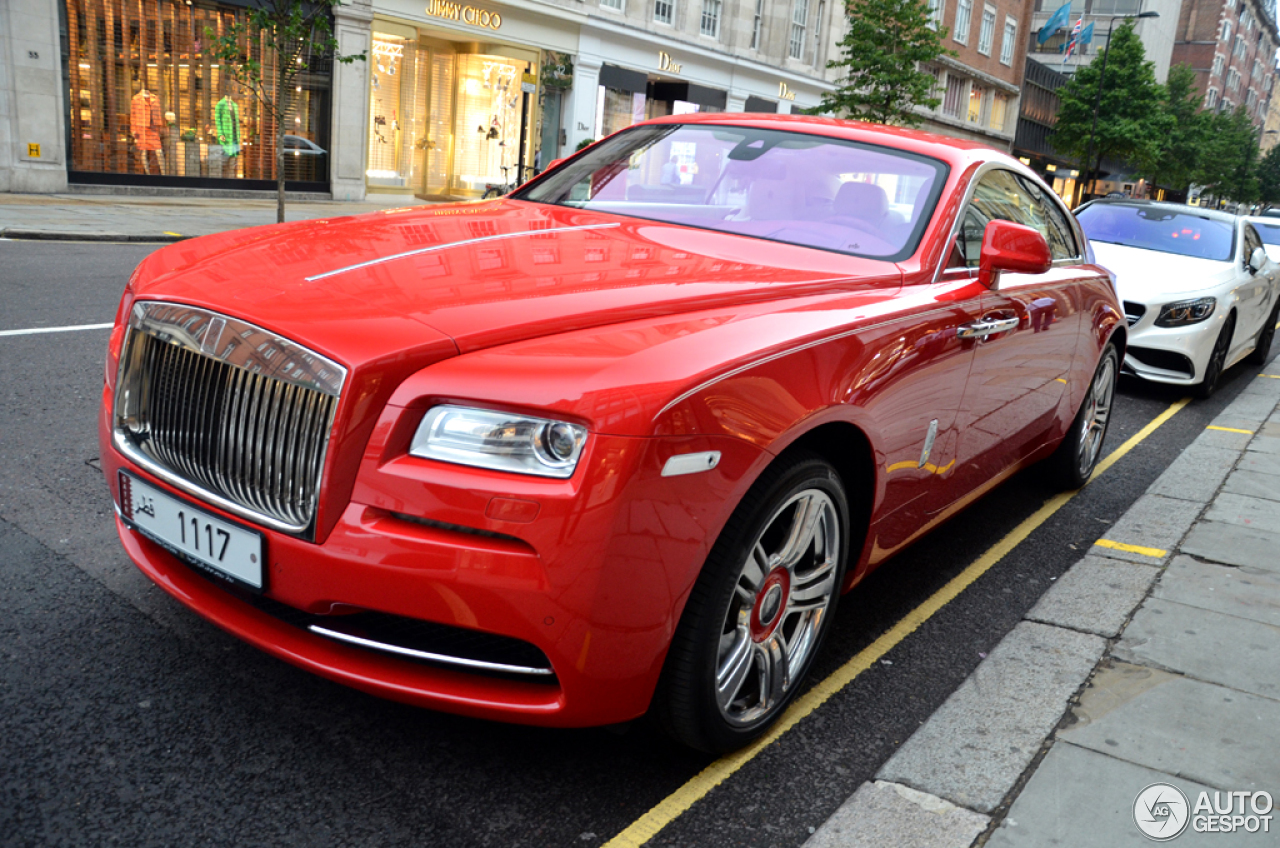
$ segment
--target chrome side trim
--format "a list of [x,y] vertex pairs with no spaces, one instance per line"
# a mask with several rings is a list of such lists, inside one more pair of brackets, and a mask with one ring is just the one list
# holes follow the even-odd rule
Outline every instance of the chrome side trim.
[[707,471],[716,468],[721,458],[721,452],[717,451],[702,452],[672,456],[666,462],[661,472],[662,477],[679,476]]
[[450,248],[466,246],[486,242],[531,236],[538,236],[562,232],[606,229],[620,227],[620,223],[597,224],[524,231],[481,237],[431,246],[382,257],[314,275],[305,278],[309,283],[343,273],[395,260]]
[[550,676],[554,674],[553,670],[547,669],[488,662],[420,651],[350,635],[312,624],[307,628],[310,632],[343,642],[374,650],[396,654],[416,659],[430,661],[484,671],[533,676]]

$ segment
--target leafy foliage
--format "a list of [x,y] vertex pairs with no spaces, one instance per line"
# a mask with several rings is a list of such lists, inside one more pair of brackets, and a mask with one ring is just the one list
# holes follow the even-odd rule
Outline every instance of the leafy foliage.
[[1160,109],[1164,118],[1156,144],[1143,165],[1151,183],[1179,191],[1186,191],[1194,180],[1206,138],[1206,132],[1210,116],[1199,111],[1202,98],[1196,87],[1195,73],[1187,64],[1171,66],[1163,89]]
[[1231,113],[1209,113],[1205,115],[1206,129],[1194,178],[1203,188],[1203,193],[1243,203],[1251,203],[1259,198],[1259,186],[1256,168],[1258,153],[1258,133],[1244,107],[1238,107]]
[[[1059,153],[1082,163],[1088,155],[1091,134],[1093,138],[1093,159],[1084,166],[1096,174],[1103,160],[1142,162],[1155,160],[1161,140],[1168,132],[1168,119],[1162,108],[1162,88],[1156,80],[1153,62],[1146,60],[1142,43],[1134,32],[1132,21],[1126,21],[1113,32],[1107,50],[1087,66],[1081,67],[1058,92],[1060,100],[1058,120],[1050,141]],[[1106,63],[1105,81],[1101,73],[1104,56]],[[1098,105],[1095,131],[1094,107]],[[1103,89],[1099,98],[1099,81]]]
[[1257,167],[1257,175],[1260,201],[1269,205],[1280,203],[1280,144],[1271,148],[1261,159]]
[[828,62],[828,68],[843,70],[838,89],[827,93],[813,112],[827,112],[877,123],[916,126],[922,121],[912,107],[936,108],[942,102],[934,95],[938,83],[932,75],[919,69],[919,64],[933,61],[942,55],[956,55],[942,46],[946,30],[933,28],[927,4],[918,0],[846,0],[847,32],[840,43],[841,57]]
[[220,32],[207,30],[212,55],[220,60],[225,74],[249,92],[264,108],[276,128],[277,221],[284,222],[284,139],[295,104],[295,94],[300,76],[314,71],[319,64],[329,59],[343,63],[366,59],[364,52],[345,56],[337,54],[338,44],[330,22],[333,8],[341,4],[341,0],[252,0],[251,8]]

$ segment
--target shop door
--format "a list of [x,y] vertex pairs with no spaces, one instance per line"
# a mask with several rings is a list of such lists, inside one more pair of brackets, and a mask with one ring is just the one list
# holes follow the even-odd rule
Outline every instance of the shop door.
[[561,91],[544,89],[542,99],[541,134],[538,153],[534,163],[536,169],[540,172],[559,156],[561,127],[562,103],[563,95]]
[[424,62],[424,67],[429,67],[430,78],[423,86],[428,93],[428,104],[425,133],[423,144],[423,173],[422,194],[430,196],[443,196],[452,193],[449,178],[454,142],[453,128],[455,60],[454,53],[431,50],[430,64]]

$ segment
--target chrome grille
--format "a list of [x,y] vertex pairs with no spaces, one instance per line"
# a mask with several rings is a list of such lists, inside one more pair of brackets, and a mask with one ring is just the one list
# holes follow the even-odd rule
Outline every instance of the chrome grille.
[[144,302],[135,306],[121,363],[115,410],[115,443],[131,459],[176,486],[249,519],[292,533],[308,533],[312,528],[329,435],[346,369],[262,328],[196,308]]

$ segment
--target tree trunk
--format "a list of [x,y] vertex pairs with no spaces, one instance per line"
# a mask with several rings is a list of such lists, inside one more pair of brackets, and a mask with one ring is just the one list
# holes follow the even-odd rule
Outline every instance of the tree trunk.
[[277,223],[285,223],[285,186],[284,163],[285,159],[284,142],[285,128],[284,121],[280,121],[277,128],[276,149],[277,193]]

